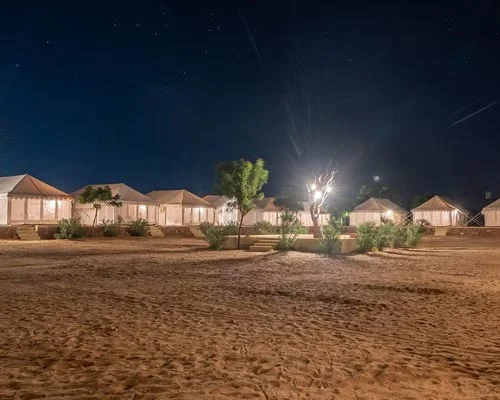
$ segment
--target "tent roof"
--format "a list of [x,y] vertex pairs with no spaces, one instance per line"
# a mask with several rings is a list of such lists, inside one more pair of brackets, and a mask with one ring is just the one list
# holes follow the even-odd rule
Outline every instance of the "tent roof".
[[88,186],[99,187],[109,186],[114,197],[117,193],[120,197],[120,200],[124,202],[128,202],[144,204],[147,203],[156,204],[156,201],[150,198],[130,187],[122,183],[116,184],[97,184],[87,185],[70,194],[76,199],[78,199],[78,197]]
[[0,177],[0,193],[13,195],[36,196],[59,197],[70,197],[68,194],[42,181],[27,174],[21,175],[6,177]]
[[211,203],[188,191],[183,189],[181,190],[170,190],[152,191],[146,195],[162,204],[176,204],[193,206],[214,208],[215,206]]
[[412,211],[447,211],[457,209],[464,214],[469,214],[469,211],[459,205],[450,199],[446,197],[436,195],[430,199],[419,206],[413,209]]
[[483,208],[483,211],[486,210],[500,209],[500,199],[497,199],[497,200],[489,204]]
[[207,195],[202,198],[207,201],[216,207],[220,207],[224,205],[229,199],[227,196],[219,195]]
[[394,212],[407,214],[408,211],[391,201],[387,199],[377,198],[372,197],[366,201],[356,207],[355,207],[353,211],[384,212],[391,210]]

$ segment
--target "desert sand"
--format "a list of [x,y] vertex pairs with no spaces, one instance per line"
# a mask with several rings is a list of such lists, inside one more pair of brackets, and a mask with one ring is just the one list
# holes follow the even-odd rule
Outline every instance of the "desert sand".
[[211,252],[198,240],[152,239],[133,239],[32,242],[0,242],[0,399],[420,399],[500,399],[500,242],[460,239],[449,241],[435,239],[424,242],[420,248],[368,255],[351,255],[328,259],[313,254],[289,253],[260,254],[235,251]]

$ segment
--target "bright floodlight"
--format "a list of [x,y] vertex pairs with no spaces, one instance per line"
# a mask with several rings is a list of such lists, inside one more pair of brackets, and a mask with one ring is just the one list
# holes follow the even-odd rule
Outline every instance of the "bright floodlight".
[[332,191],[332,187],[330,186],[329,185],[326,189],[326,192],[329,193]]
[[392,210],[387,210],[386,213],[387,216],[392,216],[393,212]]
[[311,186],[311,190],[316,190],[316,184],[313,183]]
[[316,191],[314,194],[314,200],[317,201],[321,199],[322,195],[323,194],[319,191]]
[[380,180],[380,176],[376,175],[374,176],[373,177],[373,181],[375,182],[379,182]]

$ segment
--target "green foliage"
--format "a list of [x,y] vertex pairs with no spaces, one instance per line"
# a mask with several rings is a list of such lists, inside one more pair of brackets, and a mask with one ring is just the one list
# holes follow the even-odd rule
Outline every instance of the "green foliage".
[[420,241],[423,235],[424,231],[424,227],[421,225],[409,225],[407,228],[407,235],[406,242],[407,246],[411,247],[415,247]]
[[354,207],[364,202],[372,197],[385,198],[388,196],[391,191],[388,186],[381,186],[375,183],[368,185],[362,185],[356,197]]
[[320,252],[325,255],[330,256],[334,254],[339,252],[340,248],[340,236],[344,227],[342,219],[336,219],[335,217],[331,216],[329,221],[327,225],[323,227],[323,237],[320,242]]
[[79,220],[75,218],[69,219],[63,219],[58,222],[57,230],[54,236],[57,239],[71,239],[82,238],[84,235],[84,227],[80,224]]
[[199,228],[202,232],[202,233],[206,235],[207,230],[214,225],[213,223],[204,221],[206,222],[200,222]]
[[224,225],[220,225],[222,226],[224,230],[224,234],[227,236],[233,236],[238,234],[238,225],[236,222],[232,221]]
[[128,229],[128,233],[129,232],[131,236],[142,237],[147,236],[149,230],[148,226],[148,222],[144,219],[137,219],[139,220],[132,221]]
[[280,195],[282,196],[278,196],[274,199],[274,203],[276,206],[285,208],[287,210],[295,212],[302,211],[304,210],[304,203],[293,196],[289,195]]
[[261,235],[274,234],[278,231],[277,230],[270,222],[266,221],[259,221],[254,224],[254,226],[256,233]]
[[122,216],[119,215],[115,220],[116,224],[121,225],[123,225],[124,224],[124,220]]
[[265,196],[261,191],[262,187],[268,180],[269,172],[265,169],[263,160],[258,158],[254,164],[242,159],[239,161],[234,161],[226,163],[220,163],[216,168],[217,180],[216,189],[219,194],[224,195],[233,200],[229,207],[238,209],[240,216],[240,220],[238,230],[238,247],[239,249],[242,222],[245,215],[254,208],[254,201],[261,199]]
[[115,222],[108,220],[103,220],[102,223],[104,236],[109,237],[115,237],[120,235],[120,225]]
[[279,225],[280,240],[278,244],[278,249],[286,251],[292,248],[298,234],[302,233],[304,228],[302,224],[298,219],[295,213],[291,211],[287,210],[280,214],[280,227]]
[[357,228],[357,243],[359,248],[362,252],[366,252],[372,250],[375,245],[375,237],[377,234],[377,228],[374,223],[370,222],[359,225]]
[[219,249],[222,245],[225,239],[226,234],[226,230],[224,226],[212,226],[207,229],[205,235],[211,249]]
[[95,226],[97,222],[98,211],[104,206],[108,205],[116,207],[121,207],[122,203],[118,194],[113,197],[111,189],[109,186],[99,187],[87,186],[79,197],[78,199],[80,203],[85,204],[91,203],[95,210],[95,215],[93,223],[93,226]]

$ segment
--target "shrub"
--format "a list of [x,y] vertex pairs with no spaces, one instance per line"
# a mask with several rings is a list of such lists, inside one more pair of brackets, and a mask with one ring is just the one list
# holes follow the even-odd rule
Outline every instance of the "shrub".
[[139,220],[132,221],[128,229],[129,232],[131,236],[142,237],[146,236],[147,235],[149,230],[148,227],[148,222],[144,219],[137,219]]
[[119,215],[115,220],[116,224],[121,225],[123,225],[124,224],[124,220],[122,216]]
[[115,237],[120,235],[120,229],[118,224],[112,221],[108,220],[103,220],[102,223],[104,236],[109,237]]
[[233,221],[221,226],[224,228],[224,235],[229,236],[233,236],[238,234],[238,226],[236,222]]
[[206,234],[208,229],[214,225],[213,223],[209,222],[202,222],[201,224],[200,222],[199,228],[202,232],[205,236]]
[[277,230],[276,229],[270,222],[266,221],[259,221],[261,222],[257,222],[254,224],[254,228],[256,232],[256,234],[264,235],[271,234],[275,234]]
[[405,246],[407,242],[407,228],[402,226],[396,226],[395,229],[395,233],[391,247],[395,248],[399,248]]
[[280,239],[277,246],[279,250],[286,251],[292,248],[297,236],[304,228],[301,222],[297,218],[295,213],[288,210],[281,213],[280,218],[280,225],[279,227]]
[[339,251],[340,243],[339,239],[343,229],[343,223],[341,219],[337,219],[331,216],[327,225],[323,227],[323,237],[320,242],[320,252],[325,255],[331,256]]
[[54,236],[57,239],[71,239],[82,238],[84,235],[84,227],[80,224],[79,220],[75,218],[69,219],[63,219],[58,222],[57,230]]
[[369,223],[360,224],[357,228],[357,241],[359,249],[364,252],[370,251],[374,248],[375,238],[377,233],[377,229],[374,223],[368,222]]
[[424,227],[421,225],[410,225],[407,227],[407,231],[406,244],[410,247],[415,247],[420,241],[423,235],[424,231]]
[[225,239],[226,234],[226,230],[225,226],[212,226],[207,229],[205,235],[211,249],[219,249],[222,245]]

